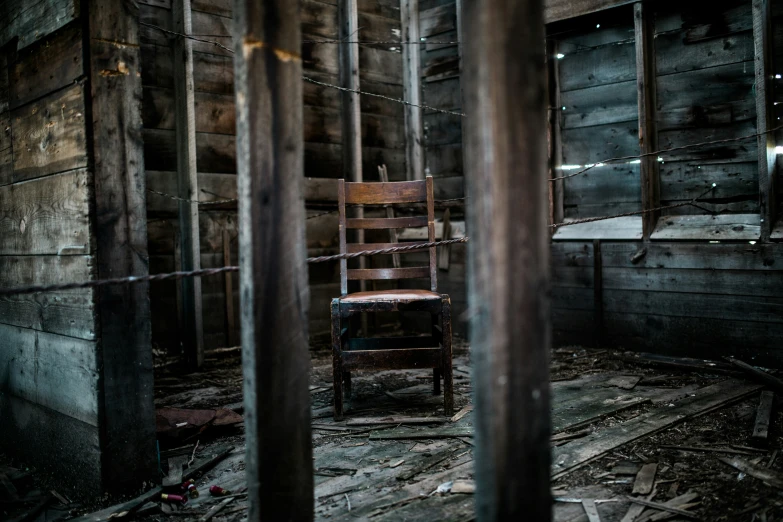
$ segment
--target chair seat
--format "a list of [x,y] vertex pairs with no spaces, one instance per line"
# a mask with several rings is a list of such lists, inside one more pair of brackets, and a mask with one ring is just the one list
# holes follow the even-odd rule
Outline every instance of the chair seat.
[[366,291],[353,293],[340,297],[340,303],[359,303],[381,301],[389,301],[405,303],[420,301],[431,301],[429,300],[439,301],[443,298],[442,294],[426,290],[408,289],[394,289],[392,290]]

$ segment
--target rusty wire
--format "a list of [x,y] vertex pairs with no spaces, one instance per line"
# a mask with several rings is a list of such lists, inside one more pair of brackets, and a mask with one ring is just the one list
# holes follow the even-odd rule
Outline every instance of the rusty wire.
[[[192,277],[204,277],[239,271],[239,266],[226,266],[216,268],[202,269],[190,271],[181,271],[143,276],[134,276],[119,278],[71,283],[46,285],[35,285],[13,288],[0,289],[0,296],[15,295],[102,287],[112,285],[119,285],[136,284],[169,280],[177,280]],[[408,252],[449,245],[468,242],[468,237],[447,240],[413,244],[404,246],[358,252],[308,258],[306,263],[320,263],[344,259],[350,259],[362,256],[382,255],[403,252]]]

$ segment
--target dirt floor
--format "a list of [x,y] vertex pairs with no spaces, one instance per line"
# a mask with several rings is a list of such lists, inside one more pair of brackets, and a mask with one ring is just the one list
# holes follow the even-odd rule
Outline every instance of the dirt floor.
[[[777,520],[783,516],[783,458],[778,458],[783,436],[783,416],[774,408],[767,442],[751,440],[762,388],[727,363],[709,364],[626,354],[618,351],[568,347],[552,352],[553,510],[556,521],[748,520]],[[343,422],[332,421],[331,359],[328,350],[313,351],[311,385],[315,466],[315,507],[317,520],[426,521],[473,521],[473,442],[469,348],[458,342],[455,351],[455,417],[443,418],[442,397],[432,395],[431,371],[360,372],[353,378],[353,394]],[[195,471],[195,486],[200,494],[182,506],[175,502],[161,502],[159,490],[117,507],[140,492],[129,492],[128,499],[52,499],[39,516],[24,520],[61,520],[108,508],[81,520],[197,521],[219,506],[211,521],[245,521],[248,507],[244,491],[244,432],[241,421],[241,369],[238,350],[212,351],[202,372],[182,374],[179,365],[162,362],[155,372],[162,476],[174,469],[173,480],[185,479],[175,471],[185,462],[185,474]],[[55,490],[58,482],[31,471],[19,482],[25,463],[0,461],[25,503],[0,503],[0,519],[11,520],[30,511],[44,492]],[[231,497],[211,496],[209,488],[216,485],[231,491]],[[654,503],[647,506],[631,502],[629,498]],[[599,518],[589,518],[594,505]]]

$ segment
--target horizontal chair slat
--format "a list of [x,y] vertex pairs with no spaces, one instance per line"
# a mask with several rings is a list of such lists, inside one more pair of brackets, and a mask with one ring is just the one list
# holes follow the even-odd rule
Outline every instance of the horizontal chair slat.
[[405,336],[403,337],[373,338],[352,338],[348,340],[348,349],[356,351],[367,350],[385,350],[394,349],[427,348],[437,347],[441,342],[433,336]]
[[426,216],[416,216],[414,217],[380,218],[352,218],[346,219],[346,228],[351,229],[390,229],[423,227],[428,225],[428,221]]
[[345,201],[349,204],[384,204],[405,203],[426,202],[427,198],[426,186],[423,181],[411,181],[409,182],[377,183],[345,183]]
[[[406,247],[423,244],[427,242],[404,242],[402,243],[351,243],[346,245],[347,253],[352,253],[365,251],[380,250],[398,247]],[[398,254],[404,254],[408,252],[401,252]]]
[[427,265],[423,267],[389,268],[375,269],[347,269],[347,280],[373,280],[396,279],[427,278],[430,276],[430,269]]
[[355,351],[342,351],[341,355],[343,363],[343,369],[349,371],[362,368],[382,370],[424,368],[436,368],[441,367],[442,356],[443,352],[440,348],[418,348],[414,349],[404,349],[384,351],[367,350]]

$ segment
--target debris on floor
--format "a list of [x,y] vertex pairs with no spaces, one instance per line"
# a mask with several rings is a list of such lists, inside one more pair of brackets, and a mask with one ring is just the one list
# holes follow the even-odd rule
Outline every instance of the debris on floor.
[[[552,350],[552,485],[554,521],[648,522],[662,520],[772,520],[783,516],[783,462],[777,458],[783,441],[783,418],[774,407],[775,395],[765,390],[771,379],[762,380],[732,363],[569,347]],[[331,358],[327,352],[313,352],[311,387],[316,519],[353,521],[442,520],[474,520],[473,421],[469,352],[465,343],[455,345],[455,415],[445,417],[440,397],[433,396],[430,371],[356,372],[352,379],[353,391],[342,422],[332,420]],[[160,424],[176,444],[160,452],[162,473],[168,487],[153,489],[134,499],[77,520],[206,521],[245,521],[248,509],[244,471],[244,428],[241,415],[241,365],[237,351],[213,360],[199,374],[177,375],[175,365],[158,368],[160,385],[155,391]],[[38,492],[22,508],[32,511],[45,495]],[[0,473],[0,496],[7,500],[11,488]],[[48,509],[62,501],[52,496]],[[228,431],[216,429],[225,423],[233,427]]]

